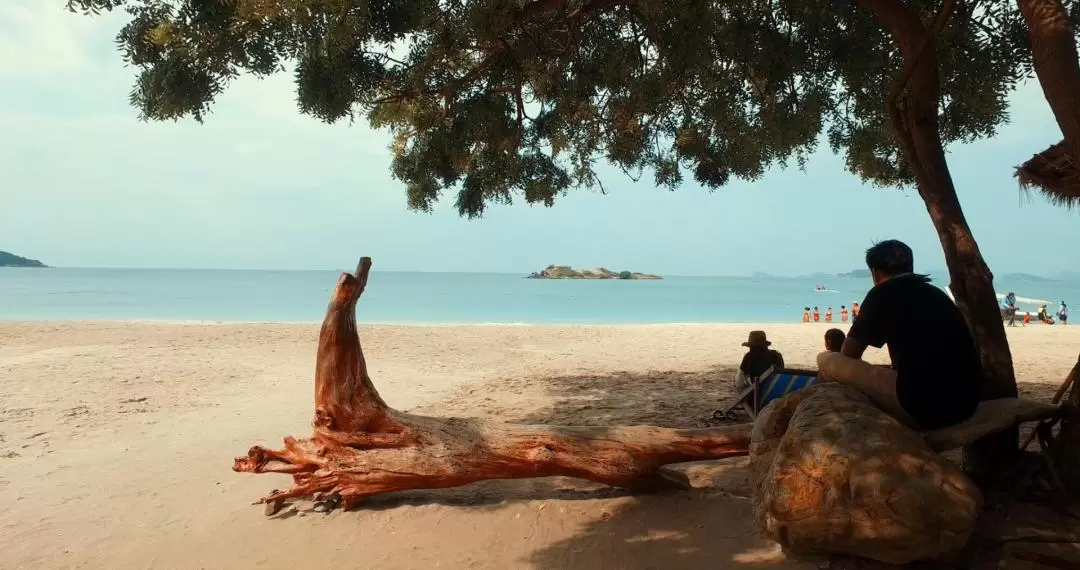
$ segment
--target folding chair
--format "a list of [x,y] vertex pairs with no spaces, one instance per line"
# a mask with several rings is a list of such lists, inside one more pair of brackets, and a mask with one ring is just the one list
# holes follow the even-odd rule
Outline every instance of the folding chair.
[[814,371],[794,369],[778,369],[774,366],[766,370],[762,375],[755,379],[751,379],[750,385],[738,394],[734,402],[725,409],[713,411],[713,420],[736,421],[735,409],[741,406],[750,415],[751,419],[756,419],[757,414],[767,405],[773,401],[791,393],[816,384],[818,380],[818,372]]

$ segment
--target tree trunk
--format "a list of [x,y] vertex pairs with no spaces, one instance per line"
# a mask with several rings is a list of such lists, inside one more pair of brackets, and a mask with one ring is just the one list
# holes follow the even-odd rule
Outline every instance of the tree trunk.
[[[1028,25],[1034,68],[1046,99],[1062,132],[1066,151],[1075,165],[1080,165],[1080,68],[1074,29],[1067,12],[1060,0],[1016,0],[1021,12]],[[1063,420],[1060,435],[1060,470],[1063,478],[1072,491],[1080,491],[1080,423],[1071,417]],[[1080,372],[1080,361],[1069,375],[1072,382],[1068,403],[1075,409],[1080,409],[1080,386],[1077,377]]]
[[481,480],[557,476],[578,477],[610,485],[643,491],[690,487],[684,476],[660,468],[672,463],[746,455],[750,440],[751,424],[701,429],[673,429],[648,426],[572,427],[515,425],[470,419],[423,417],[389,409],[371,382],[357,334],[355,306],[365,287],[372,261],[362,257],[355,276],[343,273],[336,285],[320,332],[315,381],[314,436],[308,439],[285,438],[285,449],[277,451],[254,447],[233,463],[237,472],[292,474],[294,483],[291,489],[272,492],[260,502],[276,505],[290,497],[308,497],[340,501],[347,509],[368,495],[413,489],[457,487]]
[[[906,96],[901,107],[893,97],[887,103],[889,115],[904,158],[913,169],[918,189],[938,234],[949,270],[953,294],[972,331],[979,352],[984,374],[980,395],[982,400],[1018,396],[1011,355],[1000,313],[990,271],[984,260],[963,214],[948,167],[940,135],[938,119],[940,91],[939,66],[933,44],[933,32],[927,30],[917,12],[900,0],[859,0],[859,4],[873,13],[900,47],[905,61],[905,68],[894,96],[906,88]],[[1002,472],[1000,467],[1009,463],[1018,451],[1019,430],[1012,429],[982,440],[966,450],[965,463],[977,476]]]
[[1080,69],[1073,27],[1066,10],[1060,0],[1018,0],[1017,4],[1028,25],[1034,68],[1046,99],[1064,136],[1066,149],[1075,164],[1080,164]]
[[1066,403],[1074,413],[1064,415],[1059,435],[1060,444],[1058,448],[1059,457],[1056,458],[1059,464],[1062,479],[1071,492],[1075,494],[1080,494],[1080,422],[1077,418],[1075,412],[1080,410],[1080,357],[1069,374],[1065,382],[1070,386]]

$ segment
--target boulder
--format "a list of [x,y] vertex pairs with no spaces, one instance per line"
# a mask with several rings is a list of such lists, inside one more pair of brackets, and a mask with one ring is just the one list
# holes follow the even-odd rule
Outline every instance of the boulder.
[[963,548],[973,532],[983,499],[977,487],[954,465],[930,450],[919,435],[879,409],[861,392],[836,384],[824,384],[796,392],[767,406],[755,421],[750,445],[750,467],[755,516],[761,529],[784,547],[797,554],[847,554],[894,564],[904,564],[919,560],[947,560]]

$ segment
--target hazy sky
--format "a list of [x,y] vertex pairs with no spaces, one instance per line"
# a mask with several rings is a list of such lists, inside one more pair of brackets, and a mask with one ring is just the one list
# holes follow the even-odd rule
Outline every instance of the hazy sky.
[[[862,266],[862,252],[874,239],[901,238],[915,249],[919,267],[943,268],[939,243],[922,203],[915,193],[869,187],[843,171],[842,159],[823,149],[805,171],[776,171],[754,184],[738,182],[712,193],[690,184],[673,193],[631,181],[613,169],[603,179],[609,195],[580,190],[563,198],[553,207],[493,206],[482,220],[458,219],[449,194],[433,215],[408,212],[403,186],[389,177],[388,135],[359,124],[328,126],[297,113],[289,75],[262,81],[242,79],[222,97],[206,123],[140,123],[127,101],[135,71],[124,67],[112,41],[123,20],[115,16],[92,19],[63,12],[63,0],[1,0],[0,17],[0,248],[60,266],[334,269],[350,267],[359,255],[371,255],[380,269],[526,272],[554,263],[690,275],[741,275],[760,270],[778,274],[845,271]],[[1014,95],[1012,123],[995,140],[950,148],[950,162],[965,212],[994,272],[1052,273],[1076,267],[1077,255],[1067,254],[1080,240],[1077,214],[1048,205],[1041,197],[1021,200],[1012,167],[1061,138],[1036,84]]]

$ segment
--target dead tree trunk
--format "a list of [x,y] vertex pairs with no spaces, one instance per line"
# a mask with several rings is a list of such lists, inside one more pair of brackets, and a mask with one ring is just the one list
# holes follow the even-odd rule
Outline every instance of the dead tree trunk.
[[[983,258],[962,211],[947,164],[939,129],[940,76],[934,45],[935,37],[950,15],[955,0],[946,0],[931,28],[927,29],[916,11],[907,3],[900,0],[859,0],[859,4],[873,13],[900,48],[905,64],[900,78],[886,105],[904,159],[912,168],[918,189],[939,236],[950,275],[950,288],[971,329],[978,348],[985,377],[981,384],[981,400],[1018,396],[1010,350],[999,311],[991,273]],[[1001,467],[1009,464],[1018,452],[1019,432],[1014,428],[987,438],[966,450],[965,463],[976,475],[1002,472]],[[897,101],[903,93],[903,105]]]
[[233,463],[235,472],[292,474],[294,483],[289,490],[275,490],[259,502],[276,503],[289,497],[339,498],[346,509],[364,497],[401,490],[456,487],[483,480],[556,476],[576,477],[634,490],[649,491],[688,486],[686,479],[660,469],[665,464],[746,455],[750,439],[750,424],[700,429],[674,429],[648,426],[576,427],[514,425],[470,419],[426,417],[399,412],[387,407],[370,380],[358,337],[355,316],[356,304],[365,287],[371,265],[371,258],[362,258],[355,275],[342,274],[333,292],[321,330],[316,364],[314,434],[310,439],[285,438],[285,449],[275,451],[256,446]]

